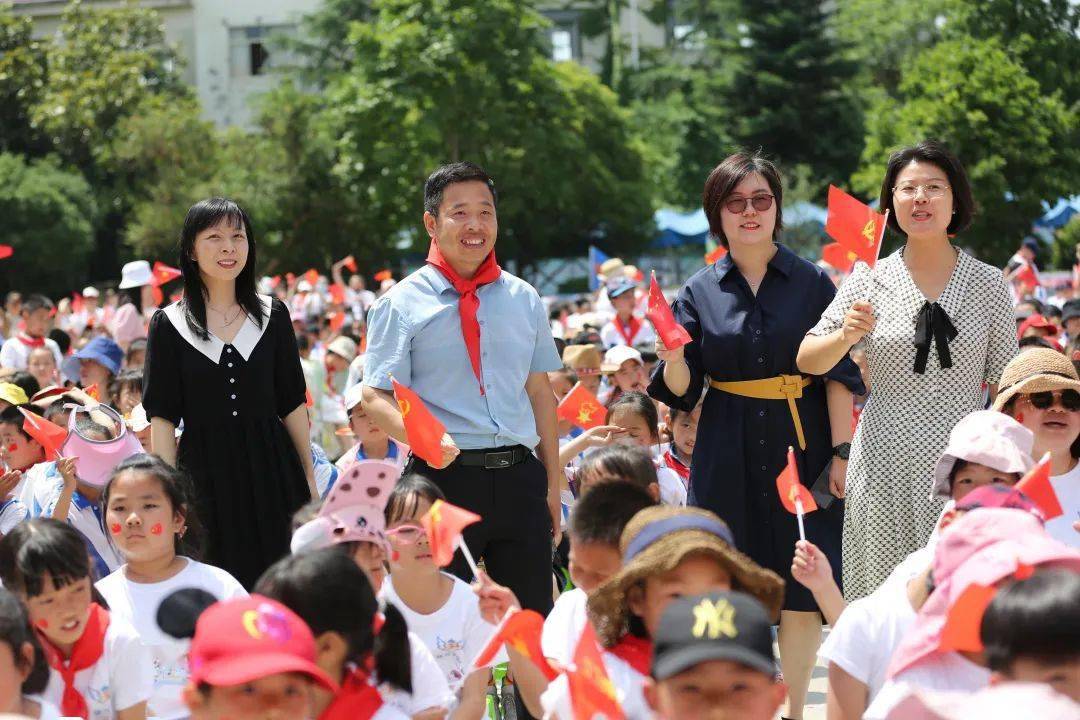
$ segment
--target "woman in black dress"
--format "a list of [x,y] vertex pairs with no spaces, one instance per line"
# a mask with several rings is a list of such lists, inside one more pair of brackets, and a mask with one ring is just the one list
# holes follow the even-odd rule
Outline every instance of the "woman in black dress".
[[[650,395],[672,407],[691,412],[707,386],[691,467],[691,503],[715,512],[731,526],[738,548],[787,580],[779,636],[782,669],[790,690],[788,716],[799,719],[820,639],[821,618],[811,593],[791,577],[791,565],[798,535],[796,519],[782,507],[775,480],[785,465],[788,446],[794,446],[802,482],[810,487],[836,454],[829,476],[832,493],[842,498],[848,444],[851,438],[852,391],[863,392],[857,366],[846,358],[824,377],[801,377],[794,362],[802,338],[834,296],[835,287],[823,271],[774,241],[782,225],[782,187],[776,167],[760,157],[736,153],[714,169],[706,183],[703,201],[711,232],[730,251],[724,258],[693,275],[680,291],[672,309],[693,340],[686,347],[670,351],[658,343],[659,363],[649,386]],[[839,581],[843,501],[806,515],[806,537],[826,554]]]
[[[199,202],[189,210],[182,230],[179,264],[183,272],[184,299],[156,312],[151,321],[146,355],[143,403],[150,421],[153,452],[187,472],[194,479],[199,515],[208,532],[208,561],[225,569],[250,589],[264,569],[288,552],[290,515],[310,498],[316,497],[305,403],[305,383],[288,311],[280,301],[255,293],[256,245],[247,213],[230,200],[214,198]],[[183,430],[178,448],[173,433],[183,420]]]

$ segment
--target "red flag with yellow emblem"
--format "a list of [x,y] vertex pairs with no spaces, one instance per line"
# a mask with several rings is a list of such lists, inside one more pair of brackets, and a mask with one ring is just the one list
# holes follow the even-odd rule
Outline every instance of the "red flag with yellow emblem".
[[445,567],[451,563],[464,528],[480,520],[480,516],[467,510],[438,499],[421,519],[420,523],[425,531],[434,561],[440,567]]
[[572,389],[559,404],[557,410],[558,417],[586,430],[603,424],[605,420],[605,411],[603,406],[594,394],[579,382]]
[[607,674],[592,624],[586,623],[574,652],[572,668],[568,668],[567,675],[571,700],[575,718],[593,718],[597,715],[601,715],[609,720],[625,720],[625,715],[621,707],[613,684]]
[[876,264],[879,254],[886,224],[886,216],[878,213],[854,197],[831,184],[828,193],[828,214],[825,230],[838,243],[872,267]]
[[506,645],[525,657],[535,664],[549,681],[554,680],[557,675],[556,671],[550,666],[541,648],[541,638],[544,622],[544,617],[532,610],[525,609],[508,613],[492,635],[489,641],[473,662],[472,669],[482,669],[491,665],[502,646]]
[[801,513],[807,513],[817,509],[817,504],[809,490],[800,481],[793,449],[789,447],[787,457],[787,464],[785,468],[776,479],[777,488],[782,504],[787,511],[793,514],[801,514],[796,504],[796,500],[800,501],[802,506]]
[[822,249],[822,259],[837,270],[844,273],[850,273],[858,256],[848,250],[839,243],[835,242],[824,245]]
[[683,346],[691,342],[691,338],[686,329],[675,320],[674,315],[657,282],[654,271],[651,278],[648,302],[647,316],[667,349],[672,350]]
[[401,413],[410,448],[413,453],[435,468],[442,465],[442,456],[441,441],[446,431],[444,425],[427,409],[422,400],[416,393],[391,378],[394,391]]

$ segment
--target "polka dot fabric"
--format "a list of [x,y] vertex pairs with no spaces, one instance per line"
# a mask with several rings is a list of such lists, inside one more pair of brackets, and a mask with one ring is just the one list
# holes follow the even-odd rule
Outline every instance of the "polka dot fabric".
[[877,319],[876,327],[864,340],[869,370],[871,395],[863,411],[853,440],[847,476],[843,545],[843,575],[845,594],[850,601],[871,594],[908,554],[926,544],[944,504],[931,498],[933,466],[947,443],[949,432],[961,417],[984,406],[983,383],[996,384],[1004,367],[1017,351],[1012,301],[1000,270],[959,251],[955,269],[938,301],[959,333],[949,346],[953,366],[943,370],[933,342],[925,374],[915,373],[915,325],[926,298],[911,279],[899,250],[871,268],[859,262],[809,335],[826,335],[839,329],[846,311],[858,300],[870,301]]

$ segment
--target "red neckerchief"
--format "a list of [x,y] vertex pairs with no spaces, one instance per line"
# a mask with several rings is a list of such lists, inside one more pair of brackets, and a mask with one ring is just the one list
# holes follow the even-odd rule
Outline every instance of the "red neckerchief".
[[663,457],[666,466],[671,469],[681,478],[685,481],[690,479],[690,467],[677,458],[670,449],[665,452]]
[[650,674],[653,652],[653,645],[651,640],[638,637],[627,632],[614,647],[608,649],[609,652],[627,663],[638,673],[646,676]]
[[25,346],[33,348],[43,347],[45,344],[45,338],[43,337],[34,338],[20,331],[16,336],[19,341]]
[[494,282],[501,276],[501,269],[496,261],[493,250],[481,264],[471,280],[462,278],[453,269],[442,255],[434,239],[431,243],[426,261],[442,273],[460,295],[459,304],[459,313],[463,337],[474,373],[480,385],[480,394],[485,395],[481,375],[480,350],[480,328],[477,318],[477,312],[480,304],[477,292],[478,287]]
[[41,631],[36,631],[50,667],[61,675],[64,686],[60,710],[63,717],[75,717],[88,718],[89,710],[85,697],[74,687],[75,676],[77,672],[94,666],[102,657],[106,632],[109,626],[110,620],[109,612],[96,603],[90,604],[84,632],[72,649],[70,659],[65,660],[62,652],[53,645]]
[[368,720],[376,714],[383,704],[383,699],[377,688],[370,684],[367,674],[358,668],[353,668],[346,673],[339,692],[319,717],[319,720]]
[[614,324],[617,330],[624,340],[626,345],[633,347],[633,340],[636,336],[642,324],[640,319],[632,314],[628,326],[624,325],[620,317],[617,314],[614,319]]

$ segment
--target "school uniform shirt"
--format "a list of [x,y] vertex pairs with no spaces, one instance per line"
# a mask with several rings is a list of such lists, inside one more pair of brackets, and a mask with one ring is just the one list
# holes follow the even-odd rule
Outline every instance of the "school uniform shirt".
[[600,339],[606,349],[619,345],[627,345],[633,347],[638,347],[642,346],[651,347],[656,339],[656,334],[649,320],[635,317],[639,326],[634,330],[631,323],[623,325],[616,316],[602,327],[600,331]]
[[657,468],[657,474],[660,491],[661,504],[679,507],[687,506],[687,488],[676,472],[660,464]]
[[1080,548],[1080,535],[1072,526],[1074,522],[1080,520],[1080,463],[1072,470],[1062,475],[1050,477],[1050,482],[1064,512],[1062,516],[1047,521],[1045,526],[1048,533],[1056,539],[1075,548]]
[[13,491],[12,496],[21,502],[27,509],[30,517],[41,517],[47,493],[57,479],[62,483],[62,479],[56,467],[56,462],[42,462],[34,465],[23,473],[22,478]]
[[8,534],[20,523],[28,518],[28,510],[21,502],[13,497],[10,497],[0,503],[0,538]]
[[38,716],[38,720],[59,720],[63,717],[58,707],[45,700],[39,695],[23,695],[24,700],[29,700],[35,703],[39,706]]
[[[390,437],[387,455],[382,461],[395,465],[399,471],[403,470],[411,452],[409,446]],[[358,442],[349,448],[335,463],[338,470],[343,471],[356,462],[369,459],[363,451],[362,444]]]
[[552,659],[565,666],[570,663],[578,640],[588,620],[587,613],[587,594],[579,588],[575,588],[560,595],[544,622],[541,638],[541,646],[545,657]]
[[133,627],[138,634],[142,645],[152,657],[153,679],[153,692],[150,698],[148,715],[168,720],[188,717],[190,713],[181,699],[181,692],[188,680],[188,667],[187,658],[191,640],[178,640],[162,632],[156,623],[156,615],[162,600],[173,592],[183,588],[197,588],[208,592],[219,600],[246,597],[247,593],[236,579],[220,568],[186,559],[186,567],[173,577],[158,583],[136,583],[128,580],[123,567],[97,582],[95,586],[109,604],[111,621],[120,620]]
[[410,717],[428,709],[440,707],[449,710],[455,703],[455,697],[434,657],[422,639],[410,630],[408,634],[410,653],[410,670],[412,693],[395,688],[387,683],[382,683],[379,688],[385,704],[396,709]]
[[[14,368],[18,370],[27,370],[29,354],[38,346],[35,342],[33,345],[25,343],[17,333],[15,336],[6,340],[0,348],[0,367]],[[43,346],[52,351],[58,369],[62,365],[63,357],[58,344],[50,338],[44,338]]]
[[317,490],[320,498],[324,498],[335,483],[340,470],[333,464],[329,460],[324,449],[314,441],[310,445],[313,465],[313,473]]
[[[153,692],[153,668],[150,654],[140,641],[139,635],[130,624],[119,618],[110,615],[110,622],[105,634],[103,654],[96,664],[75,674],[74,686],[85,698],[89,712],[87,720],[110,720],[115,717],[117,712],[149,700]],[[50,676],[45,690],[42,694],[43,699],[57,707],[61,706],[64,687],[63,680],[58,672],[50,668]]]
[[[468,584],[453,576],[443,573],[453,581],[453,588],[447,602],[434,613],[424,615],[409,608],[395,592],[392,577],[386,577],[380,594],[386,602],[397,607],[406,619],[409,629],[421,639],[430,651],[446,679],[452,692],[457,693],[470,673],[471,664],[489,640],[495,628],[481,618],[477,597]],[[496,665],[506,661],[505,651],[501,650],[491,664]]]
[[[104,578],[123,564],[123,559],[106,535],[100,507],[75,490],[70,501],[67,522],[82,534],[89,552],[92,575],[95,580]],[[43,500],[41,515],[50,518],[63,490],[63,480],[58,473],[54,478],[50,476],[41,496]]]
[[916,618],[916,613],[909,601],[905,584],[886,583],[878,591],[847,606],[820,647],[818,654],[823,661],[836,665],[868,688],[867,703],[871,703],[886,682],[886,674],[891,656]]
[[931,658],[902,672],[886,682],[871,703],[863,716],[864,720],[885,720],[893,708],[914,690],[932,690],[963,692],[975,692],[988,686],[991,674],[989,670],[968,660],[956,653],[945,653]]

